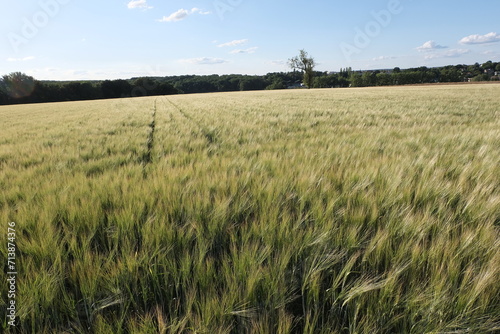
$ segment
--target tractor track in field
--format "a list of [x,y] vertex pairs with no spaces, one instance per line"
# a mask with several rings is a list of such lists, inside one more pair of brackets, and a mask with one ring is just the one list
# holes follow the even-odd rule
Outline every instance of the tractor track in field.
[[155,136],[156,126],[157,102],[155,99],[153,109],[152,120],[149,124],[149,131],[146,142],[146,148],[140,159],[140,162],[143,168],[143,177],[147,179],[147,168],[153,161],[153,156],[152,152],[154,147]]
[[195,124],[198,128],[201,133],[205,138],[208,146],[219,143],[219,138],[220,132],[218,129],[214,128],[209,128],[196,120],[191,116],[188,114],[181,108],[169,99],[167,98],[165,99],[183,116],[188,120]]
[[181,108],[176,104],[169,99],[167,98],[164,99],[171,105],[184,117],[195,124],[201,129],[202,127],[200,124],[189,115]]

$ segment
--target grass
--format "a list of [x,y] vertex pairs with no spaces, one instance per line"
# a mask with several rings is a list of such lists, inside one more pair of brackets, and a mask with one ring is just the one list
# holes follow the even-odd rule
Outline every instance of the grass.
[[[414,87],[209,94],[0,107],[1,130],[0,137],[0,219],[6,227],[0,242],[6,244],[7,222],[16,221],[18,256],[17,333],[463,333],[492,333],[500,331],[500,115],[498,105],[499,86],[493,85]],[[1,310],[7,305],[7,284],[0,286]],[[0,251],[3,261],[8,256],[5,246]],[[6,320],[1,326],[9,332]]]

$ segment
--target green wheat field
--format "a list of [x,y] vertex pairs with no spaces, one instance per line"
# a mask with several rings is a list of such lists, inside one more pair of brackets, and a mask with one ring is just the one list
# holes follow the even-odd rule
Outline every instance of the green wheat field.
[[[0,180],[1,262],[5,265],[0,277],[1,331],[13,333],[257,333],[417,333],[500,333],[500,85],[471,85],[247,92],[173,96],[0,107]],[[16,329],[7,324],[7,223],[16,222]]]

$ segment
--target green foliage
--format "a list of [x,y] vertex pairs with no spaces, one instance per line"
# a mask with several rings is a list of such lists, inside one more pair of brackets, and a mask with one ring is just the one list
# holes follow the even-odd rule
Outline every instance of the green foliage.
[[350,79],[349,77],[350,81],[352,87],[362,87],[364,83],[363,84],[363,79],[361,74],[357,72],[351,72]]
[[495,68],[495,64],[490,60],[480,66],[484,69],[493,69]]
[[262,90],[266,88],[268,85],[268,83],[264,78],[260,77],[244,76],[240,81],[240,91],[258,90]]
[[267,86],[266,89],[269,90],[286,89],[287,87],[284,82],[283,79],[279,78],[276,79],[275,78],[271,85]]
[[391,75],[387,73],[380,73],[376,74],[376,81],[377,85],[382,86],[388,86],[393,84],[393,81]]
[[338,74],[328,74],[326,75],[319,75],[315,76],[314,81],[314,88],[335,88],[340,86],[341,81]]
[[14,72],[7,75],[4,75],[0,81],[0,90],[6,95],[13,99],[21,99],[27,97],[31,95],[34,89],[35,85],[35,81],[33,77],[24,74],[20,72]]
[[440,75],[440,81],[443,82],[458,82],[463,81],[463,76],[461,72],[457,68],[451,67],[446,67],[441,70]]
[[472,78],[472,81],[477,82],[485,81],[489,81],[490,79],[490,77],[486,74],[482,74],[478,75]]
[[129,96],[129,92],[133,91],[132,90],[132,86],[127,80],[123,80],[106,80],[102,82],[101,86],[102,94],[104,98],[117,98]]
[[143,96],[153,96],[168,95],[177,94],[180,92],[169,83],[159,80],[147,77],[142,77],[132,80],[132,86],[130,96],[134,97]]

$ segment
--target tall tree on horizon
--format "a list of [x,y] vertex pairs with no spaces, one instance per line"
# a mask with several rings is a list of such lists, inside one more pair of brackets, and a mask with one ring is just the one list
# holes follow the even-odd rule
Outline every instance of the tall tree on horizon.
[[299,51],[299,55],[292,58],[288,60],[288,65],[294,70],[300,70],[303,74],[303,83],[309,88],[313,87],[314,73],[314,69],[316,65],[314,58],[310,57],[306,51],[303,49]]

